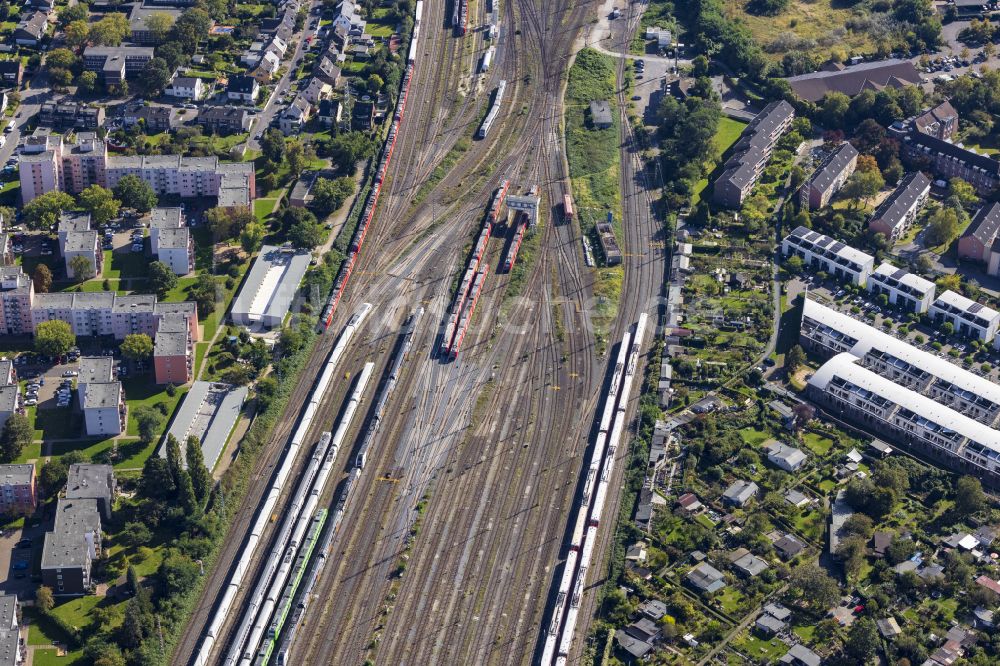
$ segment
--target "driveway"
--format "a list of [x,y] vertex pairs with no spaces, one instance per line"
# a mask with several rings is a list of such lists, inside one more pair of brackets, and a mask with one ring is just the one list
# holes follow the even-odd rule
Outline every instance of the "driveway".
[[[34,597],[35,584],[31,579],[33,560],[43,545],[44,525],[34,525],[23,529],[5,530],[0,538],[0,571],[4,577],[0,584],[0,590],[8,594],[13,593],[22,599]],[[29,538],[33,541],[30,548],[16,548],[17,542],[25,538]]]

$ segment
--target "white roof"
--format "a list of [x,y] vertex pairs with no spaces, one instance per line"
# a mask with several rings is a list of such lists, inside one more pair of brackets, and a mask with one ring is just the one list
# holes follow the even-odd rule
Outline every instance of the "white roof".
[[967,550],[971,550],[979,546],[980,544],[979,540],[971,534],[966,534],[959,542],[959,547]]
[[1000,451],[1000,432],[993,429],[931,399],[892,381],[857,364],[859,358],[847,352],[835,356],[824,364],[809,380],[809,384],[821,390],[825,391],[832,380],[838,376],[861,388],[880,396],[936,424],[945,430],[954,432],[995,451]]
[[933,305],[945,304],[963,312],[969,313],[988,320],[992,320],[1000,315],[997,311],[950,290],[946,290],[940,294]]
[[833,238],[800,226],[795,229],[785,239],[799,245],[801,241],[811,243],[817,251],[821,250],[862,266],[873,263],[874,257]]
[[994,402],[1000,405],[1000,386],[986,379],[968,371],[946,360],[917,348],[863,322],[807,298],[804,305],[803,315],[858,340],[850,353],[858,358],[862,357],[874,348],[887,353],[942,380]]
[[893,278],[901,284],[919,293],[924,294],[934,289],[935,284],[913,273],[907,271],[899,272],[904,270],[883,261],[874,272],[874,274],[888,278]]

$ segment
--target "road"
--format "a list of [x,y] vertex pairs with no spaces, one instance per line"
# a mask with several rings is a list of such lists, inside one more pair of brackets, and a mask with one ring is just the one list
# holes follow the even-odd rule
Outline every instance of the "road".
[[251,133],[247,140],[247,149],[253,151],[260,150],[260,143],[255,138],[258,133],[265,131],[273,120],[286,106],[283,101],[284,95],[288,92],[295,73],[304,56],[306,49],[306,40],[311,37],[315,37],[316,31],[312,26],[313,21],[318,19],[312,12],[317,3],[310,0],[307,6],[308,14],[302,33],[296,33],[296,45],[292,57],[281,65],[285,67],[285,72],[275,84],[270,97],[262,110],[257,114],[256,119],[251,129]]
[[50,99],[52,93],[48,85],[48,77],[46,72],[43,68],[39,68],[39,72],[34,75],[20,93],[21,97],[21,102],[14,118],[16,124],[14,129],[10,132],[5,134],[6,142],[0,150],[0,164],[4,164],[15,152],[22,137],[25,133],[25,127],[30,119],[39,113],[42,104]]

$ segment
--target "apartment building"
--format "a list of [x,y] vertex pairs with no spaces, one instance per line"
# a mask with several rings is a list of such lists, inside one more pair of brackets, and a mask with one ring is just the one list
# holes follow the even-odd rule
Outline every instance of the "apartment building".
[[71,499],[61,498],[57,501],[55,521],[52,532],[46,533],[40,569],[43,585],[50,587],[56,596],[75,596],[87,594],[92,588],[92,564],[102,553],[101,520],[96,499]]
[[903,178],[890,196],[878,207],[868,223],[869,229],[874,232],[881,233],[892,243],[898,241],[914,222],[919,212],[926,202],[930,191],[930,180],[918,171],[910,174]]
[[106,84],[119,84],[129,76],[133,76],[140,73],[144,67],[154,56],[154,47],[126,46],[87,46],[83,52],[84,66],[86,70],[97,72]]
[[979,154],[934,136],[917,131],[913,131],[903,137],[901,151],[904,156],[922,168],[926,167],[943,179],[960,178],[972,184],[979,193],[985,195],[993,191],[1000,182],[1000,162],[988,156]]
[[842,187],[855,170],[859,153],[850,143],[844,142],[837,147],[822,161],[820,165],[810,178],[802,186],[800,196],[804,207],[813,210],[825,207],[829,204],[832,198]]
[[31,464],[6,464],[0,466],[0,514],[9,515],[29,515],[33,513],[37,505],[37,495],[35,466]]
[[986,204],[978,210],[970,224],[959,239],[957,250],[959,258],[986,264],[990,263],[990,256],[1000,234],[1000,203]]
[[967,298],[955,292],[948,290],[940,294],[930,307],[928,313],[932,320],[939,326],[947,322],[953,326],[955,333],[971,339],[989,342],[995,338],[1000,324],[1000,313],[982,304]]
[[181,99],[196,100],[202,99],[208,91],[203,79],[198,77],[175,76],[167,88],[164,89],[164,95]]
[[147,294],[120,295],[106,292],[36,293],[30,306],[31,332],[42,322],[57,319],[68,322],[76,336],[110,336],[121,341],[126,335],[143,333],[155,338],[159,323],[165,315],[182,314],[188,319],[194,341],[198,339],[198,330],[196,306],[195,302],[159,303],[155,295]]
[[249,131],[253,118],[245,109],[225,106],[213,106],[200,111],[196,122],[203,126],[207,131],[222,135],[245,132]]
[[252,163],[223,163],[216,157],[184,157],[177,155],[139,156],[109,156],[105,142],[92,133],[78,133],[74,143],[64,143],[60,137],[36,136],[26,147],[20,166],[23,204],[54,188],[76,194],[94,183],[112,190],[124,175],[135,175],[149,184],[158,195],[174,195],[182,198],[203,197],[217,197],[219,206],[249,206],[255,196],[255,173]]
[[111,519],[116,488],[116,481],[112,465],[102,464],[76,463],[69,466],[67,473],[67,479],[65,489],[65,498],[71,500],[94,500],[100,514],[105,521]]
[[150,213],[149,227],[151,252],[156,256],[159,252],[159,244],[160,232],[164,230],[177,229],[184,227],[184,217],[182,209],[178,207],[155,207]]
[[714,184],[714,200],[721,205],[738,208],[749,195],[764,169],[776,142],[791,125],[794,118],[794,111],[790,104],[784,101],[770,103],[744,130],[740,138],[732,149],[732,155],[725,164],[726,170]]
[[127,409],[121,382],[88,383],[82,402],[85,425],[85,431],[88,436],[116,436],[123,433],[126,427]]
[[993,427],[1000,427],[1000,386],[957,365],[896,338],[889,334],[843,313],[808,299],[804,303],[800,332],[800,344],[808,351],[823,358],[830,358],[842,353],[848,353],[857,358],[860,366],[904,388],[914,391],[967,417]]
[[163,14],[175,21],[183,12],[179,9],[153,6],[145,3],[134,3],[129,14],[129,27],[131,34],[131,41],[136,44],[147,45],[155,45],[159,43],[161,36],[149,28],[149,19],[158,14]]
[[187,227],[171,229],[162,229],[159,233],[157,259],[167,265],[175,275],[185,275],[193,271],[195,258],[193,241]]
[[867,290],[875,296],[885,294],[890,304],[906,311],[921,314],[926,313],[934,300],[935,292],[935,287],[934,283],[910,272],[887,263],[881,263],[869,277],[867,281]]
[[156,337],[154,349],[153,360],[155,379],[157,384],[165,384],[184,385],[193,379],[193,347],[189,328],[185,319],[179,316],[171,316],[163,319]]
[[66,241],[69,234],[76,232],[86,232],[91,230],[91,215],[85,212],[71,211],[63,211],[60,215],[57,225],[57,240],[60,253],[64,254],[66,250]]
[[114,361],[112,357],[101,356],[97,357],[81,357],[79,361],[79,374],[77,378],[77,396],[80,408],[82,411],[87,388],[92,384],[108,383],[115,380]]
[[0,334],[9,335],[23,335],[33,333],[33,325],[31,315],[31,309],[34,296],[33,282],[28,276],[24,274],[20,266],[0,266]]
[[974,474],[995,485],[1000,479],[1000,432],[937,401],[862,366],[858,358],[850,353],[842,353],[828,361],[808,380],[807,395],[839,418],[878,435],[902,444],[958,470]]
[[41,106],[38,116],[40,125],[63,129],[97,130],[105,124],[106,113],[103,107],[95,107],[65,99],[60,101],[45,102]]
[[73,231],[66,235],[63,252],[63,256],[67,278],[74,279],[78,278],[73,265],[75,257],[82,257],[88,261],[93,271],[93,277],[98,277],[102,274],[103,266],[103,252],[97,231]]
[[227,98],[231,101],[244,102],[250,104],[254,104],[258,95],[260,90],[260,86],[257,80],[250,76],[246,75],[234,75],[229,77],[227,88]]
[[958,128],[959,122],[959,117],[957,112],[947,99],[934,108],[924,111],[913,120],[914,127],[917,131],[945,141],[951,140]]
[[874,258],[869,255],[832,238],[800,226],[782,240],[782,253],[786,258],[794,254],[801,257],[806,267],[816,271],[823,271],[840,280],[845,280],[857,285],[865,285],[874,267]]

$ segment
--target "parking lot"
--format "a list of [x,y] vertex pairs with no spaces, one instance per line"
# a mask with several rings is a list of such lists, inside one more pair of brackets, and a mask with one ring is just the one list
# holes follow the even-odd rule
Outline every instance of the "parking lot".
[[[918,348],[959,365],[969,371],[995,382],[1000,382],[1000,351],[989,345],[985,351],[976,352],[970,340],[956,335],[949,336],[934,328],[911,320],[911,313],[904,312],[892,306],[883,306],[866,291],[856,294],[845,289],[843,285],[831,280],[821,281],[814,276],[807,275],[789,282],[789,293],[807,290],[810,297],[861,321],[865,322]],[[888,319],[896,324],[891,330],[882,324]],[[906,331],[901,333],[898,327],[906,324]]]
[[4,530],[0,536],[0,571],[5,576],[0,583],[0,588],[5,593],[15,593],[21,598],[32,598],[35,585],[31,580],[32,562],[38,557],[42,547],[45,529],[43,525],[34,525],[22,529]]

